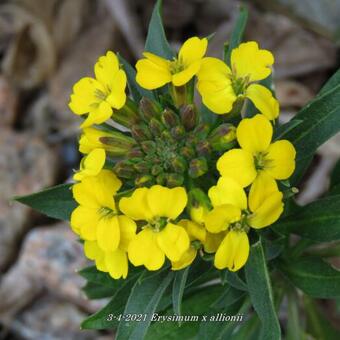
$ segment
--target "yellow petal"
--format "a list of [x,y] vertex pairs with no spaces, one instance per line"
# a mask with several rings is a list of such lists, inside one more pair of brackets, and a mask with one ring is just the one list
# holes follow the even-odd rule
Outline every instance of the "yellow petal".
[[189,220],[184,219],[180,221],[179,220],[178,225],[183,227],[187,232],[191,241],[196,240],[198,240],[202,242],[202,244],[205,240],[206,236],[206,230],[203,226],[199,224]]
[[248,222],[250,226],[257,229],[262,228],[268,226],[272,224],[279,218],[283,211],[283,207],[284,205],[282,201],[283,196],[281,192],[277,191],[266,198],[262,204],[258,207],[248,219]]
[[191,264],[194,260],[197,254],[197,250],[192,247],[190,247],[182,256],[178,261],[176,261],[172,262],[172,265],[171,269],[174,270],[179,270],[183,269]]
[[239,143],[242,149],[247,151],[254,155],[260,152],[263,152],[267,150],[270,144],[272,138],[273,130],[272,126],[269,120],[262,115],[258,114],[251,118],[247,118],[242,120],[238,126],[236,131],[238,143]]
[[154,216],[149,207],[147,200],[147,196],[149,189],[145,188],[137,188],[130,197],[124,197],[120,200],[119,205],[120,210],[126,215],[135,220],[151,220]]
[[119,68],[119,62],[117,57],[112,51],[108,51],[105,56],[101,56],[98,60],[94,67],[96,79],[108,88],[112,88],[114,81],[114,77],[117,72],[118,72]]
[[217,183],[217,185],[210,188],[208,194],[212,204],[215,207],[222,205],[227,204],[233,205],[243,210],[247,208],[247,198],[245,193],[243,189],[239,184],[239,183],[234,180],[230,178],[224,177],[220,177]]
[[126,278],[128,273],[128,261],[126,252],[120,249],[118,249],[112,252],[106,252],[105,255],[105,261],[106,267],[111,277],[114,279]]
[[177,218],[181,214],[185,207],[187,203],[187,195],[185,189],[181,187],[172,188],[172,189],[158,185],[154,185],[148,190],[147,195],[147,202],[153,216],[158,217],[167,217],[173,219]]
[[269,175],[265,171],[261,171],[253,183],[250,189],[248,203],[250,211],[254,211],[260,207],[266,199],[268,197],[274,193],[278,192],[278,188],[275,180]]
[[111,87],[111,91],[107,97],[106,100],[110,105],[111,106],[116,109],[121,109],[124,105],[126,101],[126,95],[125,90],[127,82],[127,78],[125,72],[122,70],[120,70],[114,75],[113,80]]
[[259,84],[251,84],[246,91],[246,97],[250,99],[258,110],[265,116],[270,120],[276,119],[279,115],[279,102],[273,96],[271,91],[265,87]]
[[100,249],[97,243],[97,241],[85,241],[84,244],[84,252],[86,257],[91,260],[95,260],[97,258],[103,257],[104,255],[103,251]]
[[267,78],[271,73],[271,67],[274,62],[274,58],[271,52],[259,48],[258,44],[253,41],[239,44],[238,48],[232,50],[231,57],[231,63],[233,72],[236,74],[237,78],[248,78],[250,82],[261,80]]
[[182,256],[188,249],[190,245],[190,240],[188,235],[184,228],[180,226],[172,224],[173,223],[168,223],[164,229],[157,234],[157,243],[160,248],[170,260],[175,262],[179,260]]
[[111,107],[110,104],[105,101],[101,101],[98,106],[94,109],[90,111],[89,115],[87,117],[79,127],[83,128],[89,127],[95,124],[100,124],[104,122],[110,118],[113,112]]
[[293,173],[295,169],[295,160],[296,152],[294,147],[292,143],[286,140],[279,140],[270,145],[267,155],[265,157],[265,171],[269,174],[274,178],[279,180],[283,180],[289,178]]
[[217,164],[217,168],[222,177],[229,177],[233,179],[239,183],[243,187],[245,187],[252,183],[255,178],[257,173],[255,168],[254,159],[253,155],[249,152],[241,149],[233,149],[225,153],[218,159]]
[[240,208],[234,206],[229,204],[225,204],[216,207],[207,214],[205,218],[205,225],[207,229],[210,233],[219,233],[222,231],[227,230],[230,224],[239,221],[241,218],[241,212]]
[[127,251],[128,247],[130,243],[134,238],[136,234],[137,226],[135,222],[130,218],[126,216],[122,215],[121,214],[118,218],[120,233],[120,241],[119,248],[125,251]]
[[84,77],[77,82],[73,87],[73,91],[69,105],[69,107],[75,114],[80,115],[87,113],[93,110],[93,108],[98,106],[101,100],[96,94],[98,91],[104,94],[105,90],[102,84],[95,79],[88,77]]
[[179,60],[185,64],[185,65],[189,65],[203,58],[205,54],[207,49],[208,41],[206,38],[201,39],[197,37],[193,37],[186,40],[180,49],[179,54]]
[[96,240],[96,236],[97,226],[99,222],[99,216],[96,209],[80,206],[74,209],[71,215],[71,219],[70,223],[73,231],[79,235],[82,239],[87,240]]
[[248,258],[249,252],[249,242],[248,237],[246,233],[241,231],[230,231],[225,237],[218,249],[215,256],[214,263],[215,267],[219,269],[223,269],[227,268],[231,271],[236,271],[243,267],[246,262]]
[[96,195],[94,193],[93,189],[96,183],[96,178],[90,177],[86,178],[84,178],[84,180],[80,183],[75,184],[72,188],[73,196],[77,203],[78,203],[83,206],[95,209],[99,209],[100,207],[99,203],[98,203]]
[[138,266],[143,265],[149,270],[157,270],[163,266],[165,259],[164,253],[159,247],[156,239],[157,235],[150,228],[146,228],[139,232],[136,236],[130,243],[128,249],[128,256],[130,261],[134,266]]
[[118,219],[115,215],[114,217],[105,217],[101,218],[98,224],[97,229],[97,238],[98,244],[101,249],[106,252],[115,250],[118,248],[120,240],[120,231]]
[[172,83],[176,86],[182,86],[184,85],[192,79],[194,75],[196,75],[200,68],[201,64],[200,60],[195,62],[189,65],[183,70],[180,72],[176,73],[172,75]]
[[73,177],[76,180],[81,181],[83,178],[91,176],[96,176],[102,169],[105,163],[106,153],[105,155],[105,150],[101,149],[93,149],[88,155],[84,157],[81,163],[81,167],[80,171],[76,173]]
[[204,243],[204,251],[208,253],[215,253],[223,240],[226,234],[226,233],[224,230],[223,232],[217,233],[213,233],[207,232],[206,237],[206,239]]
[[197,88],[202,97],[202,100],[205,106],[215,113],[222,114],[230,112],[236,99],[236,96],[231,85],[231,71],[227,65],[219,59],[213,58],[204,58],[201,63],[201,67],[198,76]]
[[170,62],[157,56],[150,53],[143,53],[148,59],[142,59],[137,62],[136,67],[137,72],[136,76],[136,80],[139,85],[146,89],[152,90],[161,87],[166,84],[170,82],[172,78],[170,71]]

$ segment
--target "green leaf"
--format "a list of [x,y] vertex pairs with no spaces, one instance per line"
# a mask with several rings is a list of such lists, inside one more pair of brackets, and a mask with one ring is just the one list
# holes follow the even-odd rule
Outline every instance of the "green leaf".
[[172,297],[174,313],[178,315],[181,315],[181,305],[183,294],[187,279],[190,267],[188,267],[184,269],[176,272],[175,275],[172,292]]
[[125,280],[120,280],[119,286],[115,290],[111,300],[104,308],[89,317],[82,322],[81,327],[83,329],[113,329],[117,328],[119,320],[119,316],[123,314],[126,303],[130,295],[132,289],[135,284],[136,280],[142,275],[141,274],[137,275],[128,276]]
[[212,314],[211,317],[216,319],[211,320],[209,316],[208,321],[202,321],[200,325],[199,333],[197,338],[202,339],[211,339],[218,340],[229,339],[231,338],[231,334],[236,327],[240,325],[238,324],[243,321],[243,314],[248,311],[249,307],[249,301],[242,298],[229,305],[221,310],[219,314],[226,315],[231,317],[234,316],[236,320],[227,322],[221,322],[217,327],[216,322],[218,318],[218,313],[215,313],[216,317]]
[[125,339],[123,340],[143,339],[150,325],[152,317],[162,296],[174,277],[174,273],[170,271],[168,267],[155,273],[153,272],[145,274],[141,279],[136,282],[132,289],[124,311],[124,315],[141,314],[146,316],[146,320],[137,322],[135,321],[126,321],[122,320],[119,325],[116,336],[117,340]]
[[232,335],[232,340],[256,340],[260,339],[260,334],[261,324],[259,319],[256,314],[253,314],[250,318],[240,325],[239,329],[235,331]]
[[113,296],[115,292],[114,288],[107,286],[105,286],[90,282],[87,282],[85,286],[82,289],[86,295],[88,299],[100,299],[104,298],[111,297]]
[[216,309],[221,309],[227,307],[232,304],[244,297],[246,292],[238,290],[230,286],[226,287],[225,287],[225,290],[221,295],[214,303],[212,307]]
[[335,329],[329,321],[325,316],[323,311],[318,307],[316,301],[315,302],[311,299],[305,295],[304,296],[305,313],[307,318],[306,326],[308,333],[312,335],[314,339],[323,340],[337,340],[340,338],[340,334],[339,330]]
[[259,241],[251,246],[250,255],[245,267],[246,280],[250,296],[253,306],[261,321],[262,325],[260,338],[264,340],[272,340],[281,339],[281,332],[275,308],[271,284],[264,253],[261,241]]
[[240,9],[238,17],[236,21],[236,23],[232,32],[228,46],[228,48],[225,54],[225,62],[229,65],[230,65],[231,59],[231,54],[232,50],[238,46],[241,43],[242,39],[246,26],[248,18],[248,11],[246,7],[244,6],[240,6]]
[[228,283],[231,286],[237,289],[242,291],[246,291],[248,290],[247,285],[239,276],[237,273],[229,271],[227,269],[221,272],[221,276],[222,284]]
[[[184,339],[182,340],[195,339],[200,325],[199,321],[184,321],[180,327],[178,326],[178,322],[174,321],[155,322],[151,325],[145,338],[145,340],[157,340],[162,339],[171,340]],[[182,318],[186,317],[206,315],[210,307],[221,294],[224,290],[224,287],[218,285],[216,286],[208,286],[196,293],[183,300],[182,305]],[[170,308],[162,315],[172,317],[173,315],[173,309]]]
[[331,176],[331,180],[330,187],[333,188],[334,186],[338,186],[340,183],[340,160],[338,160],[332,172]]
[[155,99],[152,91],[149,91],[142,88],[136,81],[136,72],[134,68],[120,55],[118,55],[119,60],[123,67],[127,76],[127,80],[130,93],[137,104],[143,96],[151,99]]
[[337,70],[321,89],[318,95],[322,95],[340,84],[340,69],[338,70]]
[[301,339],[302,335],[302,332],[300,324],[301,320],[300,321],[299,308],[299,298],[294,288],[291,288],[287,293],[288,307],[287,305],[288,310],[288,314],[289,316],[287,324],[287,331],[286,329],[287,334],[286,336],[287,340],[297,340]]
[[340,112],[340,83],[333,82],[331,88],[328,87],[323,91],[310,103],[306,106],[294,117],[292,121],[299,120],[302,122],[282,135],[281,138],[290,140],[294,145],[297,151],[297,163],[303,173],[306,169],[306,164],[310,162],[311,158],[319,146],[320,146],[340,130],[340,122],[339,118]]
[[151,19],[149,25],[148,32],[145,45],[145,50],[149,52],[153,53],[161,57],[171,60],[175,56],[167,40],[164,29],[162,19],[161,12],[162,4],[162,0],[158,0],[154,8]]
[[329,264],[325,262],[319,257],[302,257],[288,263],[282,262],[280,264],[280,269],[287,278],[296,286],[308,295],[318,298],[331,298],[340,297],[340,271],[336,270]]
[[69,221],[72,211],[77,207],[77,203],[73,198],[73,196],[71,188],[73,184],[61,184],[30,195],[24,196],[18,196],[13,198],[14,200],[26,205],[52,218]]
[[340,195],[334,195],[334,196],[322,198],[298,209],[298,211],[284,218],[275,224],[273,227],[278,233],[293,233],[299,235],[304,238],[319,242],[323,242],[332,241],[340,239]]

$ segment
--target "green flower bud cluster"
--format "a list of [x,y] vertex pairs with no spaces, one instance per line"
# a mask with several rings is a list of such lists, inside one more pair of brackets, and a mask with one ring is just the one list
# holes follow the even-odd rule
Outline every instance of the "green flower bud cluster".
[[[235,138],[235,128],[229,124],[224,124],[211,131],[209,125],[200,121],[198,112],[193,104],[181,106],[179,110],[168,107],[162,108],[160,104],[144,96],[140,101],[138,109],[129,104],[129,108],[123,109],[129,113],[124,122],[124,126],[129,127],[134,144],[127,151],[124,158],[118,161],[114,167],[115,173],[120,177],[133,182],[137,186],[146,186],[158,184],[170,187],[182,186],[187,177],[197,178],[208,172],[210,162],[214,153],[224,151],[233,146]],[[118,123],[122,123],[122,117]]]

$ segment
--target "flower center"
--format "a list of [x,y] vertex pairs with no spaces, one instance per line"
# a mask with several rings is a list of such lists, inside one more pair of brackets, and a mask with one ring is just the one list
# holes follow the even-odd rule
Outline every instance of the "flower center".
[[248,76],[243,78],[239,77],[237,77],[235,72],[233,72],[233,74],[231,78],[232,86],[233,89],[236,96],[243,95],[244,95],[249,84],[249,78]]
[[168,219],[165,217],[155,217],[150,221],[148,222],[148,226],[152,228],[154,231],[159,232],[164,229],[168,222]]
[[242,231],[247,233],[249,231],[249,227],[247,221],[247,220],[249,213],[248,211],[243,211],[241,217],[242,218],[238,221],[237,221],[229,226],[229,230],[238,231]]
[[254,157],[255,167],[257,171],[263,170],[270,167],[272,162],[272,160],[267,158],[267,153],[264,153],[260,152]]
[[105,206],[101,207],[98,211],[98,215],[99,214],[101,218],[110,218],[118,214],[112,209],[108,207],[103,207]]
[[171,74],[175,74],[180,72],[184,70],[185,68],[185,66],[182,60],[175,58],[174,59],[170,64],[170,72]]

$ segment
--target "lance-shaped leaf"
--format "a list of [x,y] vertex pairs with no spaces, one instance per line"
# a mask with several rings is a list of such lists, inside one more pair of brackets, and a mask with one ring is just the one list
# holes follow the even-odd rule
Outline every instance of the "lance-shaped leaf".
[[161,12],[162,6],[162,0],[158,0],[154,8],[151,19],[149,25],[147,37],[145,45],[145,50],[167,59],[172,59],[174,56],[173,52],[167,40],[164,29],[163,25]]
[[261,329],[261,334],[260,338],[264,340],[274,340],[281,339],[281,332],[274,303],[271,283],[268,271],[265,257],[261,241],[259,241],[251,246],[250,255],[245,267],[246,280],[252,304],[261,321],[262,326]]
[[241,43],[242,39],[246,26],[248,18],[248,11],[246,7],[245,6],[241,6],[237,20],[231,35],[230,40],[228,44],[226,44],[225,48],[224,59],[227,64],[230,65],[231,54],[232,50],[238,46]]
[[76,208],[77,204],[73,197],[71,188],[73,184],[63,184],[61,185],[55,186],[33,194],[25,196],[18,196],[14,198],[14,200],[26,205],[52,218],[63,220],[70,220],[71,212]]
[[143,339],[150,325],[154,313],[166,289],[173,279],[174,273],[168,270],[170,268],[166,268],[157,272],[151,272],[144,275],[141,279],[136,282],[132,289],[123,314],[126,315],[146,315],[146,318],[140,321],[122,320],[119,325],[116,336],[116,340],[136,340]]
[[284,218],[276,223],[274,227],[277,232],[282,233],[294,233],[299,235],[302,237],[318,242],[326,242],[340,239],[340,194],[323,198],[298,209],[296,212]]
[[174,313],[178,315],[181,315],[181,305],[184,291],[186,284],[189,271],[190,267],[188,267],[184,269],[176,272],[175,275],[172,292],[172,297]]
[[320,146],[339,131],[340,131],[340,122],[339,118],[340,114],[340,76],[337,74],[332,77],[330,82],[326,85],[314,100],[303,108],[293,119],[303,121],[292,129],[281,135],[281,138],[290,140],[294,145],[297,151],[297,162],[299,174],[294,176],[293,185],[299,180],[310,162],[311,158],[319,146]]
[[135,102],[138,103],[143,96],[154,100],[154,96],[152,92],[144,89],[140,86],[138,84],[136,81],[136,70],[130,65],[126,59],[125,59],[120,55],[118,55],[120,63],[122,64],[125,72],[126,72],[128,85],[130,93]]
[[329,264],[325,262],[320,258],[316,257],[305,257],[296,259],[288,263],[282,262],[280,264],[280,268],[284,275],[296,286],[308,295],[318,298],[336,298],[340,297],[340,271],[336,270]]

